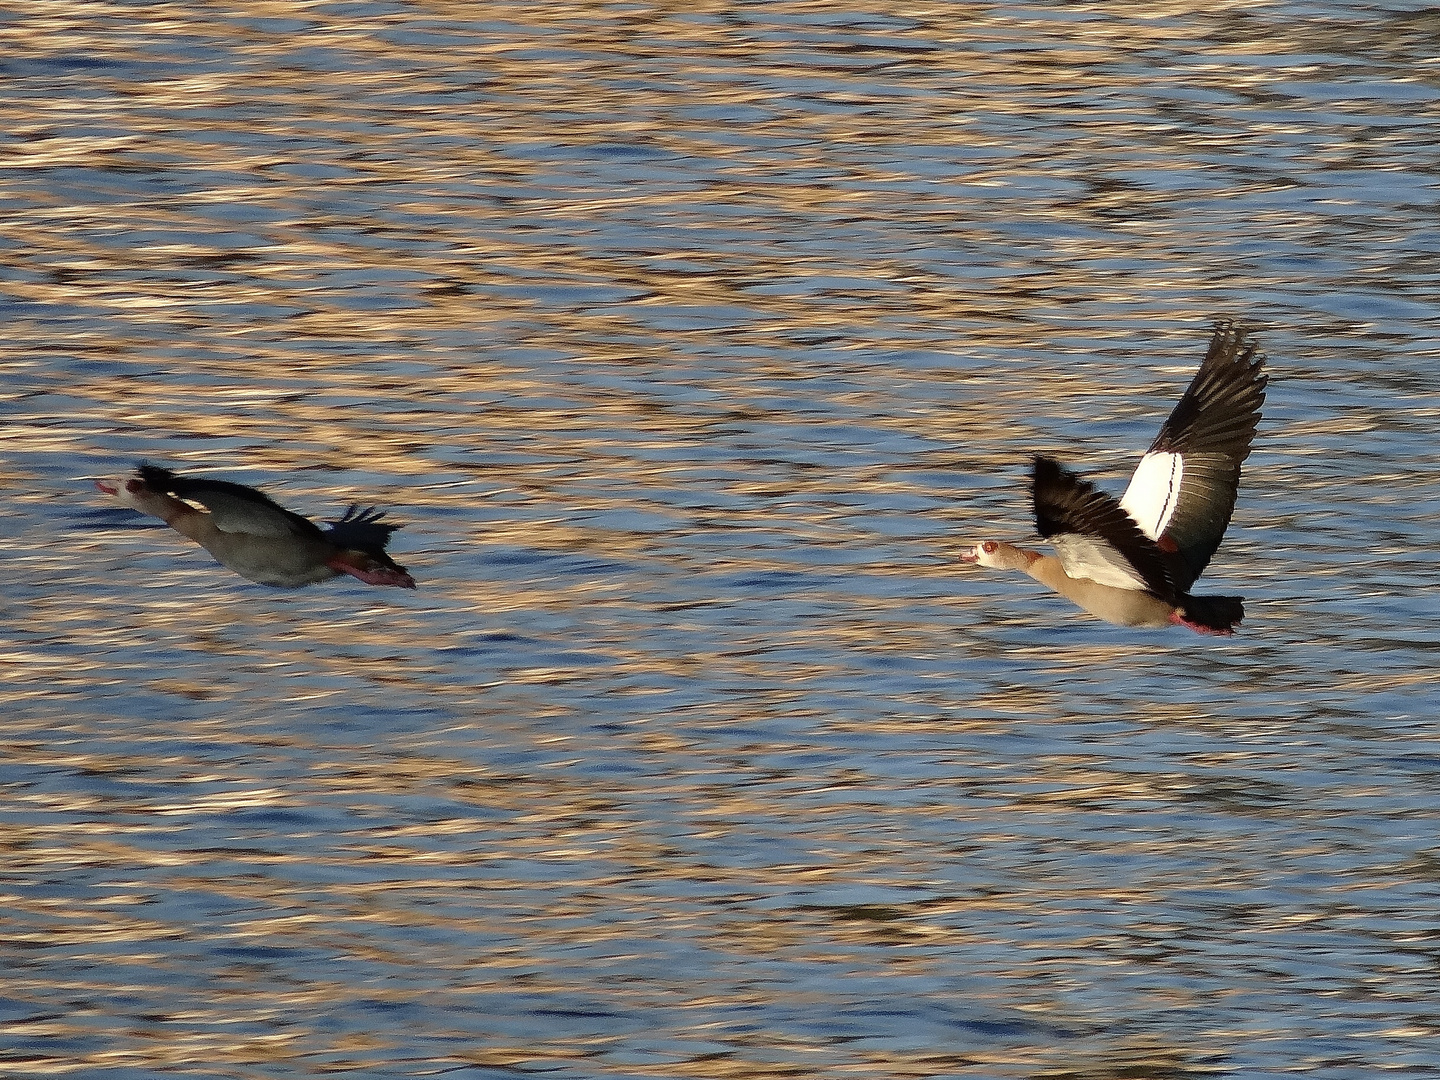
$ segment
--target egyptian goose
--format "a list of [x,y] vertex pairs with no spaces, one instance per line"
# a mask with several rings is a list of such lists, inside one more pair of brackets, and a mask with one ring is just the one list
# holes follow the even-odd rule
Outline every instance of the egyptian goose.
[[1202,633],[1231,634],[1244,615],[1241,596],[1191,596],[1189,591],[1219,546],[1234,509],[1242,461],[1248,456],[1265,397],[1264,359],[1244,330],[1225,320],[1217,323],[1205,360],[1141,462],[1119,502],[1048,457],[1035,457],[1031,484],[1038,534],[1054,546],[1059,558],[996,541],[984,541],[960,555],[961,561],[1001,569],[1022,571],[1096,617],[1117,625],[1143,627],[1182,625]]
[[97,488],[129,507],[164,520],[171,528],[207,549],[217,561],[254,583],[293,589],[348,574],[370,585],[416,588],[411,575],[384,552],[392,532],[402,526],[381,521],[382,512],[353,505],[326,531],[304,517],[286,510],[256,489],[228,481],[183,477],[163,468],[142,463],[133,477],[97,482]]

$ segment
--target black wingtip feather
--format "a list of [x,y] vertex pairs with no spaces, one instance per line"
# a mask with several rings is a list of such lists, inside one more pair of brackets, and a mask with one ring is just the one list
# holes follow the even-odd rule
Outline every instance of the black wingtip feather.
[[1266,358],[1250,335],[1252,331],[1232,320],[1218,320],[1202,364],[1150,447],[1151,452],[1223,454],[1241,463],[1248,456],[1261,415],[1269,376],[1264,371]]
[[1071,530],[1061,516],[1057,515],[1055,501],[1049,494],[1063,484],[1067,475],[1074,477],[1054,459],[1037,454],[1032,461],[1032,485],[1037,533],[1044,539]]
[[362,508],[359,504],[351,504],[339,520],[329,522],[328,537],[338,545],[364,551],[378,558],[383,558],[383,552],[394,532],[404,527],[402,523],[384,521],[385,511],[372,506]]

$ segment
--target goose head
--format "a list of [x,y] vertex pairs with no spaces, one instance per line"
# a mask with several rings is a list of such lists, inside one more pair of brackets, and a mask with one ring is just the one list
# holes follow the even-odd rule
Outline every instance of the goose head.
[[1030,560],[1026,553],[1010,544],[992,540],[986,540],[962,551],[959,557],[962,563],[972,563],[991,568],[1006,570],[1025,569],[1029,564]]
[[121,504],[146,514],[163,518],[166,515],[162,512],[172,500],[165,494],[153,491],[138,475],[125,478],[96,480],[96,488],[106,494],[115,497]]

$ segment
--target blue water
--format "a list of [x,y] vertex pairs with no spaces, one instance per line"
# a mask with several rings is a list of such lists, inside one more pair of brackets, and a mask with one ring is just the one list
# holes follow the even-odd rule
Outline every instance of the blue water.
[[[1186,15],[1009,5],[888,17],[784,3],[674,13],[609,6],[320,5],[294,14],[57,6],[7,21],[0,424],[9,489],[0,712],[5,978],[0,1053],[6,1075],[255,1077],[1224,1076],[1434,1076],[1434,911],[1440,895],[1435,572],[1437,342],[1433,18],[1407,5],[1278,5]],[[1254,324],[1273,379],[1232,528],[1203,583],[1247,597],[1245,630],[1232,640],[1106,627],[1022,580],[960,566],[961,543],[1030,535],[1025,478],[1031,453],[1054,452],[1116,493],[1193,370],[1220,315]],[[414,594],[339,581],[293,594],[251,585],[92,488],[143,459],[249,483],[316,519],[363,499],[406,523],[393,548],[421,584]]]

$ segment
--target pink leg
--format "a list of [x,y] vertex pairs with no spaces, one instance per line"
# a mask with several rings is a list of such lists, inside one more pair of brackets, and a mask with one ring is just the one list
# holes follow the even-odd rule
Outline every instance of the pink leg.
[[1219,636],[1231,636],[1234,632],[1233,627],[1222,628],[1218,629],[1187,620],[1179,610],[1174,610],[1168,619],[1172,625],[1184,626],[1198,633]]
[[413,579],[406,571],[377,564],[362,567],[347,561],[343,555],[337,555],[328,561],[327,565],[338,572],[350,575],[367,584],[378,586],[391,586],[414,589],[416,585]]

